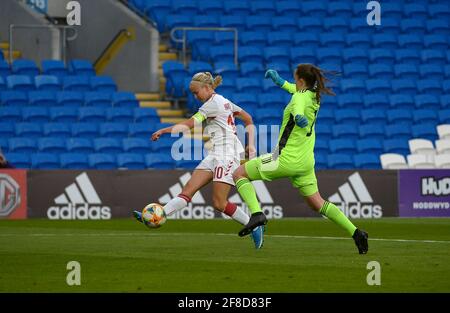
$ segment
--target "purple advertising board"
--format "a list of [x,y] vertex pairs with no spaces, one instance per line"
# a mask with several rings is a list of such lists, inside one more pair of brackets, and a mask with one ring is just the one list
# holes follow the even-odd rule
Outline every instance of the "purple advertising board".
[[401,170],[399,173],[399,217],[450,217],[450,170]]

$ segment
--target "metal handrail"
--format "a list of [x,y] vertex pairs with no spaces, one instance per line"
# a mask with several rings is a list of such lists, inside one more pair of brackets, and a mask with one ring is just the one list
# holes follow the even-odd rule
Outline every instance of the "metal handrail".
[[[209,27],[208,27],[174,27],[170,32],[171,39],[175,42],[182,43],[183,58],[183,62],[186,67],[186,31],[225,31],[230,32],[230,31],[234,32],[234,63],[238,66],[238,29],[236,28]],[[183,31],[183,37],[179,38],[175,37],[175,32],[179,30]]]
[[[13,37],[13,30],[19,28],[27,29],[29,28],[33,29],[42,28],[48,29],[57,28],[63,30],[62,35],[62,39],[59,44],[62,44],[62,50],[64,63],[66,63],[66,41],[71,41],[76,39],[78,34],[76,29],[72,26],[62,25],[56,25],[52,24],[50,25],[28,24],[9,24],[9,61],[11,65],[13,61],[13,56],[12,54],[14,42]],[[74,31],[73,35],[68,37],[67,34],[67,29]]]

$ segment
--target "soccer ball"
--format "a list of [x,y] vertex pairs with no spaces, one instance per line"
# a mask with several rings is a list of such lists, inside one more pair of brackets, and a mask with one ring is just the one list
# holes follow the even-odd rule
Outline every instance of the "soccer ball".
[[142,220],[145,225],[150,228],[157,228],[164,224],[166,222],[167,218],[163,208],[160,204],[156,203],[151,203],[146,206],[142,211]]

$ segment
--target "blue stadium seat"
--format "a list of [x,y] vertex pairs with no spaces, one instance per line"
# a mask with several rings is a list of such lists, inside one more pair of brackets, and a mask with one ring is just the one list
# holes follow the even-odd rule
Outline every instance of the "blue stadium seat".
[[356,145],[354,140],[346,139],[333,139],[329,141],[329,146],[331,153],[335,153],[354,154],[356,151]]
[[53,92],[49,91],[32,91],[28,93],[29,100],[29,104],[36,107],[52,107],[57,105],[56,96],[57,95]]
[[12,137],[14,137],[15,133],[15,124],[12,122],[7,122],[2,120],[4,119],[0,119],[0,138],[4,138],[4,139]]
[[289,59],[290,55],[288,50],[284,47],[266,47],[268,48],[264,48],[264,55],[265,63],[282,63]]
[[317,33],[295,33],[291,36],[293,36],[293,46],[298,47],[296,46],[303,48],[307,48],[311,49],[319,47],[319,37]]
[[38,145],[37,145],[39,152],[52,153],[58,154],[61,153],[65,153],[66,151],[66,141],[64,138],[56,137],[46,137],[38,139]]
[[151,144],[152,151],[166,154],[167,159],[167,155],[171,155],[171,150],[174,143],[178,138],[170,137],[166,136],[161,138],[157,141],[152,141]]
[[23,108],[22,109],[22,113],[23,121],[28,122],[32,122],[36,123],[38,122],[42,123],[49,122],[50,120],[49,112],[48,112],[47,108],[43,107],[25,107]]
[[114,107],[133,107],[131,108],[139,107],[139,103],[134,93],[128,92],[115,92],[117,93],[113,93],[111,99]]
[[358,128],[353,125],[348,125],[342,124],[344,125],[334,125],[332,126],[333,136],[335,139],[340,138],[344,138],[353,140],[357,140],[359,137],[359,133]]
[[386,122],[386,112],[384,108],[373,108],[371,109],[365,109],[361,111],[361,119],[362,123],[368,123],[380,125],[384,125]]
[[[374,33],[375,29],[373,26],[368,25],[366,19],[361,19],[363,18],[353,16],[349,21],[350,27],[351,32],[356,33],[360,33],[368,35],[370,35]],[[363,13],[367,14],[367,10]],[[355,15],[358,16],[362,16],[360,15]]]
[[114,154],[106,153],[93,153],[88,155],[88,159],[89,167],[95,169],[114,169],[117,167],[116,158]]
[[236,82],[231,80],[224,80],[221,85],[220,85],[216,88],[216,92],[222,95],[227,98],[228,98],[232,95],[231,94],[236,92]]
[[440,98],[441,107],[444,108],[450,108],[450,95],[448,94],[446,95],[442,95]]
[[256,95],[252,93],[247,93],[244,92],[240,93],[234,93],[231,98],[233,102],[234,103],[239,106],[245,110],[251,109],[249,110],[256,109],[258,106],[259,102]]
[[327,107],[323,107],[325,108],[321,108],[318,113],[317,123],[321,123],[329,125],[331,125],[335,124],[335,110],[331,108]]
[[155,133],[156,129],[155,125],[152,125],[148,123],[135,123],[129,125],[129,137],[140,137],[149,139],[153,133],[154,131]]
[[271,27],[272,23],[270,17],[262,16],[253,16],[249,15],[251,16],[247,16],[245,21],[246,23],[246,30],[251,31],[262,32],[266,33],[270,31],[271,31]]
[[275,6],[277,13],[278,16],[294,17],[295,18],[299,17],[303,14],[300,7],[300,3],[295,1],[275,1]]
[[255,78],[259,79],[263,78],[265,73],[265,69],[263,65],[261,63],[255,62],[245,62],[240,64],[240,70],[241,76],[251,78]]
[[425,79],[417,81],[417,92],[420,93],[424,94],[425,93],[433,95],[440,95],[442,92],[443,86],[441,81],[439,81],[432,79]]
[[226,1],[223,6],[225,14],[232,16],[247,16],[251,14],[251,9],[249,3],[245,1],[235,1],[231,0],[233,1]]
[[426,22],[426,29],[428,33],[433,34],[437,34],[448,35],[450,26],[447,20],[442,20],[428,19]]
[[106,120],[106,109],[101,107],[83,107],[79,108],[79,121],[82,122],[93,122],[98,123],[105,122]]
[[135,169],[143,169],[147,168],[145,163],[144,158],[141,154],[133,153],[122,153],[117,155],[117,164],[118,168]]
[[14,60],[11,66],[11,67],[13,74],[18,75],[26,75],[32,77],[33,77],[40,74],[40,73],[39,69],[34,61],[26,59],[16,59],[18,60]]
[[417,90],[416,82],[408,79],[394,79],[390,81],[392,93],[410,94],[412,95],[416,94]]
[[135,153],[146,154],[151,152],[150,141],[148,137],[148,139],[140,138],[124,138],[122,142],[122,149],[124,152],[131,153]]
[[218,27],[220,26],[219,23],[217,16],[205,15],[195,15],[192,20],[193,26],[198,27]]
[[93,140],[93,145],[95,152],[100,153],[108,153],[112,154],[117,153],[121,153],[122,151],[122,144],[119,138],[109,138],[104,137],[106,138],[97,138]]
[[176,161],[175,168],[181,169],[192,170],[196,168],[200,162],[199,160],[178,160],[180,161]]
[[234,80],[239,77],[239,71],[237,66],[232,62],[218,62],[214,64],[214,73],[220,75],[225,79],[229,79]]
[[353,156],[354,165],[356,168],[373,169],[379,169],[381,168],[379,156],[378,155],[368,154],[357,154]]
[[390,81],[383,79],[369,79],[365,81],[366,85],[366,89],[368,93],[385,94],[390,94],[391,92],[390,87],[391,89]]
[[439,110],[438,115],[439,120],[439,124],[450,124],[450,109],[445,109],[443,110]]
[[28,103],[28,98],[26,93],[25,92],[17,91],[4,91],[0,93],[0,99],[3,106],[26,106]]
[[[445,76],[444,69],[440,66],[436,64],[423,64],[419,66],[419,70],[420,76],[422,79],[426,79],[443,80]],[[449,68],[450,71],[450,65],[448,68]]]
[[238,78],[237,80],[236,78],[236,83],[237,91],[241,92],[245,92],[258,94],[258,93],[262,92],[261,84],[261,80],[250,78]]
[[391,108],[396,109],[400,109],[413,110],[415,106],[415,102],[413,96],[409,94],[405,93],[403,94],[393,94],[389,96],[389,99]]
[[426,30],[425,29],[425,22],[417,19],[416,18],[412,18],[410,19],[402,19],[400,22],[400,28],[403,34],[404,33],[411,34],[415,34],[419,36],[423,36]]
[[425,49],[420,52],[421,57],[421,61],[424,63],[433,64],[435,64],[443,66],[447,63],[446,58],[446,57],[443,51],[439,50],[429,49]]
[[450,92],[450,79],[449,79],[442,81],[442,92],[445,96],[445,94],[449,94]]
[[[213,68],[212,67],[209,63],[200,61],[191,61],[188,66],[188,71],[190,76],[192,76],[197,73],[202,72],[213,72]],[[190,82],[190,77],[189,80]]]
[[429,35],[425,35],[424,38],[424,45],[426,49],[431,49],[444,50],[448,49],[449,46],[448,39],[447,35],[437,34],[433,34]]
[[18,91],[30,91],[34,90],[34,85],[31,80],[29,76],[23,75],[11,75],[6,77],[6,81],[8,89]]
[[71,127],[71,133],[73,137],[77,137],[92,138],[98,137],[98,132],[99,134],[98,128],[98,124],[94,122],[90,123],[80,123],[72,124]]
[[371,47],[371,38],[364,34],[355,33],[351,33],[346,35],[346,47],[353,49],[351,48],[367,49]]
[[244,31],[246,27],[245,17],[244,16],[236,15],[222,15],[219,17],[220,21],[220,25],[221,27],[232,28],[237,28],[239,32]]
[[353,160],[352,159],[350,155],[344,154],[329,154],[327,157],[328,162],[327,163],[329,168],[334,169],[349,169],[354,168]]
[[90,87],[89,80],[85,79],[87,78],[83,76],[67,76],[63,78],[63,89],[66,91],[90,91]]
[[339,49],[331,48],[320,48],[316,50],[316,54],[318,62],[322,63],[327,62],[337,63],[341,62],[341,52]]
[[255,114],[255,119],[258,124],[276,125],[280,125],[281,123],[281,115],[278,109],[268,108],[264,109],[259,109]]
[[112,77],[108,76],[92,76],[94,77],[90,77],[90,84],[91,90],[98,91],[114,92],[117,91],[117,86]]
[[107,108],[106,111],[106,117],[108,122],[129,123],[135,122],[134,121],[134,114],[133,109],[124,107],[118,107],[116,108]]
[[338,110],[335,112],[335,119],[336,123],[340,124],[355,125],[359,125],[360,121],[361,121],[360,114],[360,110],[354,109],[344,109],[346,108]]
[[134,121],[137,123],[142,123],[142,122],[151,124],[158,123],[160,122],[160,118],[158,114],[156,109],[152,108],[135,108],[134,111]]
[[32,138],[37,138],[42,136],[42,128],[40,123],[33,123],[28,122],[24,123],[19,123],[15,124],[15,135],[16,137],[20,137],[27,138],[25,137]]
[[342,79],[340,82],[340,87],[342,92],[345,93],[349,93],[349,96],[362,95],[366,93],[366,87],[364,81],[365,80],[357,79]]
[[331,139],[332,137],[332,133],[331,126],[328,124],[324,122],[322,122],[319,118],[316,123],[315,128],[316,137],[327,141]]
[[429,94],[420,94],[422,95],[417,95],[414,97],[415,103],[415,107],[418,109],[427,109],[434,110],[436,111],[440,109],[440,104],[439,99],[437,96]]
[[315,159],[315,169],[318,170],[326,169],[328,165],[327,158],[327,154],[319,153],[315,153],[314,157]]
[[280,96],[281,97],[285,97],[283,96],[287,93],[286,92],[273,83],[274,82],[270,79],[265,79],[263,80],[262,81],[262,86],[263,92],[268,93],[276,94]]
[[214,38],[216,46],[217,45],[234,45],[235,40],[235,36],[234,32],[228,31],[217,31],[219,32],[215,32]]
[[[279,48],[283,47],[287,48],[292,46],[293,45],[293,41],[292,34],[288,32],[284,31],[275,31],[273,32],[268,32],[267,35],[267,44],[270,48],[270,46]],[[281,61],[285,63],[285,60]]]
[[383,142],[384,149],[384,153],[396,153],[401,154],[405,156],[409,154],[410,152],[409,148],[408,141],[403,139],[388,139]]
[[437,108],[436,110],[426,109],[418,109],[413,112],[413,120],[414,124],[425,123],[432,123],[436,124],[438,120],[437,112]]
[[386,64],[373,64],[368,66],[370,77],[377,79],[390,80],[394,77],[394,74],[392,70],[392,66],[390,66]]
[[329,144],[328,140],[320,139],[320,136],[316,141],[314,147],[314,153],[317,154],[328,154],[329,152]]
[[[330,17],[326,19],[325,18],[323,25],[324,29],[328,32],[333,32],[334,35],[342,35],[342,34],[347,32],[350,27],[347,22],[347,21],[343,19],[340,17]],[[342,40],[338,40],[340,44],[344,44],[345,42],[345,38],[346,37],[342,36]],[[344,47],[344,45],[340,45],[339,44],[340,49]],[[322,45],[324,45],[324,42],[322,42]]]
[[101,107],[108,108],[112,106],[111,97],[110,93],[106,92],[86,92],[85,95],[85,106]]
[[395,57],[393,51],[389,49],[383,49],[379,48],[381,49],[371,49],[369,52],[369,61],[372,63],[381,63],[389,65],[393,65],[395,62]]
[[125,123],[102,123],[99,128],[99,130],[100,136],[104,137],[115,138],[122,138],[127,136],[128,134],[128,125]]
[[359,154],[360,153],[373,154],[378,155],[382,153],[383,153],[383,145],[381,140],[375,139],[359,139],[356,143],[356,148]]
[[438,139],[438,138],[436,130],[436,124],[428,123],[422,123],[420,124],[416,124],[411,127],[413,137],[416,138],[420,138],[427,139],[433,141]]
[[354,89],[348,90],[350,93],[339,95],[337,101],[338,105],[340,108],[353,109],[358,109],[362,108],[363,104],[362,98],[360,94],[355,93],[351,93],[351,90],[356,90],[356,88]]
[[401,3],[391,3],[393,2],[389,3],[383,4],[382,8],[381,8],[383,16],[383,17],[387,17],[392,18],[399,19],[402,17],[403,11],[403,4]]
[[258,98],[259,106],[262,108],[270,108],[277,109],[281,114],[281,110],[288,104],[285,100],[286,99],[281,98],[277,95],[269,93],[262,93],[257,96]]
[[369,124],[359,125],[359,138],[362,139],[372,139],[383,140],[385,136],[385,130],[380,125],[374,124],[375,125]]
[[235,53],[234,51],[234,47],[231,45],[218,45],[214,46],[210,46],[209,51],[210,58],[213,63],[226,62],[230,63],[234,62]]
[[403,8],[404,15],[407,17],[415,19],[419,21],[426,19],[428,15],[427,8],[426,6],[420,3],[406,3]]
[[71,153],[92,153],[94,152],[94,148],[92,140],[89,138],[70,138],[66,140],[66,150]]
[[415,64],[405,63],[399,63],[401,64],[396,64],[394,65],[394,69],[395,77],[398,79],[406,79],[415,80],[419,79],[419,74],[417,66]]
[[61,79],[63,77],[68,75],[68,71],[65,66],[63,62],[58,60],[44,60],[41,62],[42,70],[42,74],[45,75],[51,75],[56,76]]
[[344,62],[348,62],[364,64],[368,64],[369,59],[367,50],[362,48],[346,48],[342,50],[342,58]]
[[175,162],[172,158],[168,158],[166,154],[160,153],[153,153],[151,154],[147,154],[145,157],[146,166],[149,168],[166,169],[173,169],[175,166]]
[[428,13],[431,18],[436,19],[450,20],[450,9],[448,5],[448,4],[441,3],[437,3],[435,4],[429,4],[428,7]]
[[396,124],[386,125],[385,130],[386,134],[386,138],[393,139],[398,139],[402,140],[407,141],[412,138],[411,132],[411,128],[409,124],[405,124],[399,123],[400,124]]
[[172,12],[178,14],[183,14],[191,16],[193,16],[199,13],[199,11],[197,3],[188,1],[180,0],[171,0],[171,2]]
[[412,110],[404,108],[398,108],[387,111],[387,120],[390,124],[401,125],[411,125],[412,123]]
[[0,112],[0,120],[2,123],[9,122],[18,122],[22,121],[22,112],[20,107],[1,107]]
[[359,79],[357,80],[363,79],[367,79],[368,75],[368,69],[366,64],[352,63],[348,63],[343,65],[343,70],[345,77],[352,79]]
[[327,7],[329,17],[330,16],[336,16],[344,20],[348,20],[352,15],[352,5],[351,3],[343,2],[330,2]]
[[84,105],[84,97],[83,93],[75,91],[64,91],[62,92],[58,92],[56,96],[57,100],[57,104],[60,106],[69,107],[80,107]]
[[6,82],[3,77],[0,76],[0,91],[4,91],[8,89],[7,88]]
[[81,76],[95,76],[96,74],[92,64],[90,61],[86,60],[74,59],[76,60],[71,60],[69,63],[69,69],[72,74],[72,75]]
[[271,17],[276,15],[276,11],[274,2],[273,1],[269,1],[265,0],[267,1],[254,1],[250,2],[251,13],[254,15],[263,16],[269,16]]
[[56,155],[52,153],[38,153],[36,154],[32,154],[31,157],[31,167],[34,169],[59,169],[60,167],[60,161],[58,155]]
[[47,123],[43,124],[43,132],[44,136],[49,137],[57,137],[66,138],[71,137],[72,132],[71,131],[70,125],[66,123]]
[[421,50],[405,49],[398,49],[396,50],[395,51],[395,58],[397,63],[406,63],[418,65],[421,63],[421,57],[419,51]]
[[411,34],[402,34],[398,36],[398,46],[401,48],[406,49],[410,49],[421,50],[423,47],[423,42],[420,36],[415,35]]
[[10,138],[9,141],[9,152],[20,153],[33,153],[37,151],[37,147],[35,139],[29,138]]
[[4,60],[1,60],[0,58],[0,77],[5,77],[10,75],[11,74],[11,70],[8,63]]
[[[240,45],[239,50],[239,54],[241,53],[241,49],[245,49],[249,47],[264,48],[266,45],[266,34],[261,32],[247,31],[245,31],[239,34],[239,43]],[[258,48],[258,54],[262,53]]]
[[[401,31],[400,24],[400,20],[395,19],[391,18],[385,18],[387,19],[383,19],[382,28],[385,33],[398,35]],[[394,50],[397,47],[393,47]]]
[[165,22],[166,18],[170,12],[171,10],[171,5],[170,1],[162,0],[153,0],[151,1],[146,1],[144,10],[147,16],[152,20],[156,22],[158,30],[162,33],[166,30],[165,27]]
[[263,50],[260,48],[256,46],[249,46],[241,48],[239,50],[238,58],[240,63],[247,62],[253,62],[264,63],[264,59]]
[[214,35],[212,31],[199,31],[195,32],[187,32],[187,39],[192,51],[192,60],[209,60],[209,47],[212,41],[213,41]]
[[222,15],[223,15],[223,2],[219,0],[212,0],[207,2],[206,2],[199,6],[198,7],[198,8],[202,14],[206,14],[210,16],[218,17]]
[[297,21],[294,19],[287,18],[283,16],[277,16],[272,18],[272,29],[275,31],[282,31],[288,29],[295,31],[297,28]]
[[[290,49],[290,58],[291,64],[310,63],[317,63],[318,59],[316,54],[314,50],[312,49],[300,47],[295,47]],[[287,61],[283,60],[282,63],[283,63]]]
[[47,75],[39,75],[34,78],[35,88],[36,90],[55,91],[59,91],[62,89],[61,84],[57,76]]
[[188,75],[186,69],[185,71],[184,66],[182,63],[174,61],[167,61],[163,63],[163,73],[167,80],[166,83],[166,90],[169,94],[174,96],[179,97],[183,95],[183,91],[181,87],[184,79]]
[[29,154],[29,152],[19,153],[14,153],[10,152],[5,155],[7,160],[15,167],[18,168],[27,169],[31,168],[31,162]]

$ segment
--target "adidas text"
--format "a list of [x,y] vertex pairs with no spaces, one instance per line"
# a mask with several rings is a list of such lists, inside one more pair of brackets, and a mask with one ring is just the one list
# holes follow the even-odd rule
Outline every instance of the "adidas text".
[[47,212],[47,216],[49,219],[56,220],[60,219],[63,220],[84,220],[91,219],[89,220],[111,219],[111,208],[104,206],[88,206],[88,204],[83,204],[75,205],[70,203],[65,206],[54,206],[49,208]]

